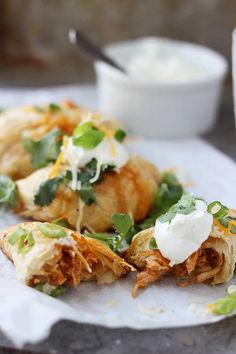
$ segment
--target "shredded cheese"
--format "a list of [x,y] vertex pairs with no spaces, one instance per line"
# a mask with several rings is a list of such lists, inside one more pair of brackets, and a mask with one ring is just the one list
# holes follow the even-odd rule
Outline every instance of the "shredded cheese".
[[232,226],[236,226],[236,222],[232,220],[232,221],[229,222],[227,227],[225,227],[221,224],[220,223],[219,221],[214,219],[214,224],[219,230],[223,232],[225,236],[229,236],[233,237],[236,236],[235,234],[234,234],[230,231],[231,227]]
[[[63,152],[61,151],[58,157],[50,174],[49,177],[51,179],[57,176],[58,172],[58,171],[63,160]],[[63,147],[64,149],[67,145],[67,139],[68,138],[64,137],[63,142]]]
[[78,217],[76,223],[76,230],[79,232],[81,232],[81,224],[83,217],[83,211],[85,204],[79,197],[78,206]]

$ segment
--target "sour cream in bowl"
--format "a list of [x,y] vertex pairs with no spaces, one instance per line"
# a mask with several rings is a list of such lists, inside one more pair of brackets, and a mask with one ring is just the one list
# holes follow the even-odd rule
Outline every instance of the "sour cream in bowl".
[[104,63],[97,61],[95,65],[97,80],[98,97],[100,109],[108,115],[118,117],[133,133],[153,137],[172,137],[196,135],[208,131],[214,125],[223,83],[227,70],[227,63],[223,56],[212,50],[199,45],[162,38],[152,37],[121,42],[107,46],[104,50],[121,65],[127,71],[126,75]]

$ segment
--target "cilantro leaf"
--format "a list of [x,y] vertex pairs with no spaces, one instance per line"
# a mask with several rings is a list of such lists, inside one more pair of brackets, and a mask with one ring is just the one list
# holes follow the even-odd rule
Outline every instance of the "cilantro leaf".
[[24,135],[23,136],[22,140],[24,148],[31,154],[32,158],[32,165],[36,168],[41,168],[47,165],[47,164],[56,160],[60,152],[60,148],[62,143],[62,134],[60,130],[56,128],[46,135],[39,141],[34,141]]
[[84,234],[85,237],[93,238],[98,240],[107,245],[111,250],[115,251],[117,247],[117,242],[119,242],[120,238],[118,235],[114,235],[107,233],[92,233],[90,234]]
[[118,142],[122,142],[126,136],[126,132],[124,130],[120,129],[118,129],[115,133],[114,137]]
[[148,216],[140,225],[141,229],[146,229],[153,226],[155,223],[157,218],[168,211],[172,205],[176,204],[182,196],[184,192],[184,190],[182,186],[175,176],[175,175],[169,172],[165,172],[162,179],[159,185],[158,191],[155,200],[155,204],[153,208],[150,212]]
[[94,238],[104,243],[109,247],[115,252],[119,253],[121,250],[121,245],[123,240],[126,239],[126,243],[130,243],[134,234],[138,232],[134,225],[133,226],[133,222],[131,218],[128,214],[119,214],[115,213],[117,214],[113,214],[112,218],[113,222],[113,226],[116,232],[115,234],[103,233],[98,233],[86,234],[83,236]]
[[158,221],[162,223],[169,222],[177,215],[175,214],[182,214],[186,215],[189,214],[195,210],[196,210],[196,199],[190,194],[184,194],[179,201],[168,210],[165,214],[160,216],[158,219]]
[[77,146],[80,146],[86,149],[92,149],[96,147],[103,139],[105,135],[102,131],[100,131],[93,126],[91,122],[86,122],[81,125],[74,130],[73,137],[73,144]]
[[41,183],[37,192],[34,197],[34,203],[37,205],[42,206],[46,206],[50,205],[54,198],[55,198],[58,187],[62,182],[62,178],[60,177],[55,177],[55,178],[47,180]]
[[[96,195],[91,183],[90,182],[91,179],[95,176],[97,167],[97,161],[96,159],[92,159],[85,167],[84,169],[77,172],[77,180],[81,182],[81,188],[79,191],[81,199],[88,205],[90,205],[96,202]],[[101,166],[101,171],[100,175],[96,181],[95,183],[97,183],[101,182],[102,177],[101,176],[102,172],[109,171],[113,171],[114,168],[113,165],[107,165],[107,164]],[[72,180],[72,172],[69,170],[67,170],[65,175],[65,179],[70,180]]]
[[17,206],[18,199],[17,194],[16,184],[12,181],[10,177],[4,175],[0,175],[0,205],[4,205],[14,208]]
[[133,225],[133,222],[131,218],[128,214],[120,214],[116,213],[112,215],[113,224],[115,231],[123,237],[125,237],[128,233],[130,229]]
[[84,201],[86,205],[90,205],[96,202],[96,195],[94,190],[91,184],[84,182],[86,183],[82,183],[81,188],[79,191],[80,198]]

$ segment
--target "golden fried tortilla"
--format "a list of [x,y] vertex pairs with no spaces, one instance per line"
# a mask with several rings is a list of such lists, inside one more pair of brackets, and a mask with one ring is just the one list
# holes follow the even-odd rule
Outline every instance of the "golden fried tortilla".
[[96,280],[98,284],[110,284],[133,269],[125,261],[112,251],[104,244],[94,239],[85,237],[75,231],[52,224],[35,222],[26,222],[6,229],[0,235],[0,248],[15,265],[17,276],[22,282],[30,286],[34,287],[40,284],[51,290],[55,287],[60,286],[72,286],[77,285],[82,281]]
[[150,241],[154,235],[154,228],[147,229],[135,235],[130,246],[125,255],[125,260],[137,268],[138,272],[133,290],[133,296],[135,297],[139,288],[145,288],[150,284],[159,280],[165,275],[170,275],[177,279],[180,286],[185,286],[196,283],[220,284],[228,281],[233,276],[236,262],[236,236],[226,236],[221,232],[217,232],[217,228],[214,227],[212,232],[208,239],[202,244],[198,251],[194,252],[187,260],[180,264],[170,267],[168,259],[164,258],[158,249],[154,250],[150,249]]
[[102,181],[94,185],[94,189],[96,194],[96,203],[90,205],[86,205],[80,200],[79,193],[72,190],[68,187],[64,185],[60,185],[55,198],[50,205],[42,207],[34,204],[34,197],[41,183],[48,179],[52,170],[52,166],[41,169],[26,178],[16,181],[20,201],[19,206],[16,212],[21,215],[27,217],[31,217],[36,220],[46,221],[50,222],[57,219],[64,219],[74,228],[86,228],[92,231],[100,232],[112,228],[112,215],[115,213],[131,213],[136,222],[141,220],[146,217],[153,205],[158,186],[160,175],[156,168],[150,163],[138,156],[132,156],[126,165],[117,172],[104,172]]
[[35,141],[42,139],[47,134],[56,128],[60,129],[64,134],[71,135],[74,129],[81,121],[85,115],[90,113],[88,111],[80,107],[69,101],[60,104],[60,109],[50,109],[50,105],[41,106],[39,107],[31,106],[15,109],[9,109],[0,114],[0,174],[4,174],[9,176],[15,180],[27,176],[35,170],[35,169],[32,165],[30,153],[23,148],[22,139],[22,134],[27,133],[28,137]]

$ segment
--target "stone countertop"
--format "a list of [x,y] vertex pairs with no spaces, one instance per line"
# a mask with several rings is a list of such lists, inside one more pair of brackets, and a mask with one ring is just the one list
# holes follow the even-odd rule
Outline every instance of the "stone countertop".
[[[99,326],[81,324],[77,324],[69,321],[61,321],[54,326],[48,339],[35,345],[27,345],[24,351],[17,351],[3,334],[0,333],[0,353],[22,353],[72,354],[77,353],[90,354],[124,354],[128,353],[137,354],[145,353],[146,354],[153,353],[166,354],[170,353],[193,354],[203,353],[214,354],[235,354],[236,350],[236,338],[235,334],[236,322],[236,316],[218,323],[193,327],[173,329],[149,330],[143,330],[139,331],[124,328],[118,329],[110,329]],[[219,121],[215,129],[210,133],[204,136],[207,141],[214,145],[232,158],[236,160],[236,143],[232,105],[226,103],[221,109]]]

